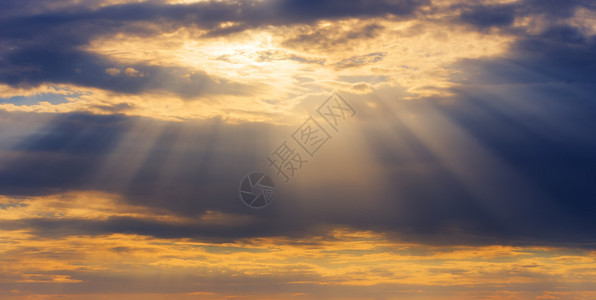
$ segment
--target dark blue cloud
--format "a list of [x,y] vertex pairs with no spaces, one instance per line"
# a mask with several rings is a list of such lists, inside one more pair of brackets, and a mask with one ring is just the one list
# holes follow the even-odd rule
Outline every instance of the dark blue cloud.
[[38,152],[51,152],[68,155],[75,154],[100,154],[109,151],[118,140],[124,132],[125,128],[130,125],[130,121],[123,117],[115,115],[109,116],[79,115],[64,115],[53,121],[50,127],[41,129],[32,135],[23,140],[12,148],[13,151],[17,151],[23,153]]
[[442,111],[500,158],[504,160],[544,193],[542,197],[515,199],[527,205],[524,218],[510,220],[520,232],[528,231],[528,237],[539,238],[550,234],[582,241],[593,241],[596,230],[596,189],[594,185],[596,174],[596,138],[592,131],[596,126],[596,101],[596,37],[585,35],[575,27],[555,25],[548,28],[541,33],[520,39],[503,58],[462,60],[457,66],[464,70],[465,78],[454,78],[462,87],[454,89],[458,96],[457,105],[443,107]]
[[320,19],[354,17],[372,17],[390,15],[408,15],[413,13],[418,7],[429,3],[429,1],[423,0],[408,0],[398,1],[376,0],[343,1],[339,0],[325,0],[321,1],[315,0],[289,0],[285,1],[279,1],[280,5],[280,12],[294,20],[309,21]]
[[480,29],[486,29],[492,27],[497,27],[506,28],[511,26],[516,18],[521,17],[543,17],[544,22],[555,24],[560,21],[573,16],[577,8],[596,9],[596,5],[592,1],[586,0],[574,0],[570,1],[560,0],[545,1],[539,0],[524,0],[508,4],[495,4],[491,5],[475,4],[455,4],[451,8],[457,8],[462,10],[458,20],[475,26]]
[[546,1],[540,0],[526,0],[521,3],[522,12],[527,13],[542,13],[546,15],[551,18],[564,18],[571,17],[575,12],[576,8],[581,7],[592,9],[596,8],[595,2],[588,0],[550,0]]
[[[77,187],[85,184],[86,177],[90,171],[98,167],[101,162],[102,155],[111,150],[121,137],[125,127],[131,125],[127,119],[117,116],[65,115],[56,117],[46,128],[40,128],[8,149],[3,149],[2,154],[12,152],[17,153],[16,157],[12,156],[0,156],[0,164],[3,170],[0,175],[2,194],[45,194]],[[23,121],[15,118],[9,118],[17,131],[19,127],[24,126]],[[3,113],[3,120],[7,113]]]
[[[176,213],[194,215],[209,210],[236,211],[244,208],[236,205],[238,178],[260,166],[259,154],[268,152],[263,139],[263,133],[269,130],[265,125],[241,126],[224,125],[220,118],[186,124],[172,123],[141,118],[132,118],[120,116],[98,116],[83,114],[64,114],[56,117],[42,127],[35,130],[10,147],[2,150],[0,158],[0,194],[11,195],[46,195],[76,189],[102,190],[126,195],[131,203],[168,209]],[[2,117],[12,121],[12,129],[4,133],[9,137],[29,122],[28,118],[37,118],[32,113],[16,118],[10,117],[11,113],[3,113]],[[108,158],[121,162],[110,167],[107,173],[99,173],[100,168],[108,162]],[[143,157],[137,169],[131,169],[126,163],[137,157]],[[173,158],[179,162],[166,179],[162,172],[169,168]],[[245,152],[233,147],[234,143],[242,144],[247,149],[257,149],[261,152]],[[194,131],[193,140],[181,140],[181,132]],[[156,136],[152,136],[144,128],[153,128],[160,133]],[[188,146],[183,148],[175,146],[182,142]]]
[[483,28],[494,26],[507,26],[511,25],[515,18],[513,6],[478,6],[466,11],[461,14],[461,20],[476,26]]
[[580,89],[593,89],[596,78],[594,71],[596,67],[596,36],[586,36],[580,29],[570,26],[555,25],[547,28],[539,34],[524,36],[512,46],[506,58],[500,58],[480,60],[463,60],[458,66],[466,71],[466,78],[454,78],[459,82],[469,84],[480,80],[496,84],[525,83],[523,84],[557,82],[577,85]]

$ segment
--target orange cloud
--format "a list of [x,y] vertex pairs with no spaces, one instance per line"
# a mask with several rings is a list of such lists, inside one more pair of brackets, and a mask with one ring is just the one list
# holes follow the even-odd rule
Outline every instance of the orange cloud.
[[[0,294],[3,299],[27,299],[36,295],[42,298],[52,299],[60,297],[102,299],[108,294],[118,294],[120,283],[129,282],[127,289],[132,300],[149,294],[151,299],[246,297],[293,299],[319,299],[330,293],[364,295],[371,293],[385,297],[398,294],[407,297],[462,299],[499,299],[503,297],[553,299],[592,296],[596,277],[596,251],[547,247],[487,246],[433,246],[399,242],[382,233],[370,231],[358,231],[347,228],[336,228],[324,236],[296,239],[277,237],[253,238],[224,243],[205,242],[188,239],[164,239],[128,234],[115,234],[88,236],[36,237],[25,228],[20,230],[0,229],[0,260],[2,272],[0,279]],[[127,215],[143,218],[154,218],[169,222],[186,222],[181,218],[161,215],[154,211],[121,203],[116,195],[94,192],[80,192],[24,199],[1,198],[0,220],[16,220],[42,216],[49,218],[104,218]],[[198,222],[217,223],[232,221],[236,218],[215,211],[198,217]],[[86,294],[79,285],[91,290],[100,289],[100,293]],[[17,286],[19,290],[3,290],[2,286]],[[171,294],[176,287],[180,292]]]

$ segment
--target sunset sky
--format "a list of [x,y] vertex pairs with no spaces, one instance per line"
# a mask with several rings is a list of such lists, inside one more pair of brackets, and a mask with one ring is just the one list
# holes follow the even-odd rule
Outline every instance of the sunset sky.
[[[596,2],[587,0],[120,0],[0,0],[0,299],[570,299],[596,299]],[[251,173],[267,173],[275,185],[275,198],[266,208],[250,208],[241,199],[242,180]],[[292,149],[293,174],[281,173],[271,161],[284,144]],[[298,143],[307,125],[325,133],[322,140],[308,139],[312,149]]]

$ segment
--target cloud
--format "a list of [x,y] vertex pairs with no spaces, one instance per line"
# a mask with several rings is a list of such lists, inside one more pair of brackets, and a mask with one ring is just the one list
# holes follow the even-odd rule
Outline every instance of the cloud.
[[[96,234],[115,232],[155,235],[160,237],[223,238],[233,239],[258,236],[297,236],[321,233],[325,225],[388,232],[400,239],[424,243],[453,244],[490,244],[504,241],[511,244],[545,244],[591,247],[586,241],[593,237],[592,204],[593,189],[585,179],[593,177],[591,154],[595,145],[586,129],[596,126],[590,116],[593,75],[594,39],[571,25],[553,25],[536,34],[519,33],[507,52],[487,58],[484,49],[439,59],[429,67],[415,65],[425,74],[437,69],[431,67],[447,61],[464,72],[441,74],[450,83],[443,88],[453,95],[418,100],[414,103],[399,101],[408,92],[379,81],[388,77],[363,74],[340,77],[342,82],[320,80],[318,84],[339,86],[358,92],[350,96],[358,112],[357,126],[345,138],[335,137],[326,155],[322,154],[305,171],[304,175],[286,190],[274,209],[262,212],[252,224],[241,229],[203,228],[199,226],[119,217],[105,221],[34,219],[10,225],[37,228],[42,236],[45,229],[58,233],[68,227]],[[98,190],[122,196],[127,203],[165,210],[184,217],[200,216],[210,211],[226,214],[249,214],[238,200],[237,187],[240,178],[253,170],[266,169],[265,157],[292,127],[242,122],[235,124],[216,118],[193,122],[173,123],[126,116],[93,116],[85,114],[68,114],[55,119],[42,130],[5,149],[0,174],[1,193],[15,195],[50,195],[75,189]],[[185,68],[109,61],[97,55],[78,50],[67,56],[59,51],[31,48],[31,56],[20,53],[10,57],[12,62],[22,55],[22,62],[34,60],[57,70],[50,78],[59,79],[64,66],[53,65],[69,57],[71,69],[82,68],[75,82],[131,93],[163,87],[185,95],[209,91],[211,76],[200,72],[189,75]],[[396,65],[396,55],[389,52],[366,52],[334,60],[343,64],[368,66],[383,58],[382,62]],[[288,59],[287,52],[258,52],[263,62]],[[31,82],[43,82],[43,75],[27,68],[14,83],[25,78]],[[116,102],[123,111],[137,108],[140,102]],[[424,39],[413,26],[404,30],[406,36]],[[448,45],[456,45],[459,38],[465,40],[473,33],[466,32],[461,36],[455,35]],[[187,83],[173,82],[172,73],[190,78]],[[129,6],[96,11],[91,14],[115,13]],[[411,89],[417,87],[403,75],[398,82]],[[122,71],[117,77],[105,73],[110,67]],[[421,57],[432,60],[431,54],[417,53],[412,62]],[[85,73],[85,62],[97,73]],[[221,87],[213,82],[214,93]],[[227,61],[241,58],[229,55]],[[505,83],[509,90],[497,88]],[[106,105],[104,112],[116,106]]]
[[376,52],[378,53],[371,53],[363,55],[351,57],[343,60],[337,63],[336,66],[337,69],[356,67],[370,64],[378,62],[383,59],[384,53]]
[[460,11],[459,20],[473,25],[482,30],[484,30],[494,27],[508,29],[521,29],[521,33],[528,29],[526,26],[538,23],[544,24],[548,26],[554,25],[558,25],[575,16],[578,10],[583,8],[593,10],[596,8],[592,2],[583,0],[571,1],[550,1],[546,2],[537,0],[523,0],[503,3],[483,4],[465,2],[453,4],[452,7]]
[[332,18],[355,17],[363,17],[382,16],[390,14],[397,15],[407,15],[411,14],[419,7],[428,3],[428,1],[409,0],[403,1],[369,0],[365,0],[353,1],[348,3],[343,1],[331,0],[318,1],[310,0],[306,1],[292,0],[286,1],[279,1],[282,12],[289,15],[297,19],[317,19]]
[[[0,298],[17,299],[30,297],[179,299],[236,297],[269,298],[389,297],[418,298],[593,298],[596,177],[595,103],[596,33],[594,8],[590,1],[483,1],[481,5],[470,1],[406,1],[200,1],[190,4],[114,1],[3,1],[0,10],[0,162]],[[332,137],[286,184],[265,159],[309,116],[317,118],[316,109],[334,88],[355,108],[356,115],[336,131],[320,120]],[[241,178],[254,171],[270,173],[275,181],[277,198],[267,209],[251,210],[239,200],[238,189]]]
[[[395,242],[383,235],[362,231],[336,230],[328,236],[314,240],[295,240],[280,238],[247,239],[237,244],[229,244],[148,238],[135,235],[116,234],[95,237],[85,236],[31,240],[23,233],[14,234],[0,233],[0,239],[10,238],[14,241],[1,249],[3,266],[0,285],[0,294],[3,298],[20,297],[24,298],[31,294],[46,294],[48,298],[78,298],[105,299],[126,294],[125,298],[142,299],[160,299],[171,298],[184,299],[232,297],[236,296],[316,299],[332,294],[337,297],[369,296],[384,297],[399,295],[405,297],[449,297],[453,299],[473,299],[479,295],[495,297],[511,296],[509,289],[514,290],[517,297],[528,298],[553,295],[564,297],[590,296],[593,275],[588,269],[595,264],[592,252],[542,247],[511,247],[503,246],[469,247],[464,246],[438,247]],[[561,284],[553,286],[552,279]]]
[[[347,76],[366,76],[386,79],[385,83],[400,88],[406,85],[411,98],[448,93],[450,70],[444,67],[461,57],[491,56],[503,51],[509,42],[509,37],[496,35],[485,36],[474,32],[463,26],[446,29],[441,23],[413,17],[421,12],[426,2],[408,1],[365,1],[342,4],[333,1],[312,3],[274,1],[253,3],[209,2],[169,5],[152,2],[94,6],[87,3],[65,9],[61,6],[34,14],[24,14],[4,19],[0,36],[6,37],[7,47],[0,49],[4,58],[0,80],[14,89],[38,89],[42,86],[57,85],[86,90],[87,94],[54,104],[11,105],[11,100],[1,106],[10,111],[118,113],[172,120],[218,116],[230,120],[263,120],[279,123],[283,120],[300,119],[292,112],[302,95],[313,95],[329,88],[328,82],[338,81]],[[362,82],[355,88],[345,82],[338,85],[360,93],[370,92],[379,83]],[[276,120],[272,115],[280,112],[286,115]],[[378,43],[385,45],[383,52],[379,51]],[[305,11],[316,8],[309,14]]]
[[[387,14],[410,15],[426,1],[405,0],[401,1],[358,1],[347,4],[333,1],[314,2],[294,1],[278,1],[258,3],[230,2],[203,2],[171,5],[149,2],[109,5],[97,7],[85,2],[67,9],[57,3],[54,10],[45,4],[47,11],[33,9],[34,1],[27,5],[18,5],[10,1],[5,4],[7,17],[0,22],[0,35],[6,44],[0,51],[3,59],[0,63],[0,81],[14,86],[34,86],[44,83],[70,83],[120,92],[135,93],[151,89],[172,91],[184,97],[225,93],[233,94],[242,93],[251,88],[220,78],[215,78],[199,71],[192,77],[193,81],[188,85],[176,83],[184,81],[175,73],[187,73],[184,69],[159,68],[146,63],[134,66],[114,66],[110,58],[94,55],[80,49],[97,38],[118,33],[145,36],[174,31],[180,28],[198,28],[209,31],[217,29],[220,25],[232,22],[240,24],[242,30],[268,25],[288,25],[298,23],[310,23],[323,19],[382,16]],[[117,73],[116,69],[122,70],[129,78],[113,78]],[[376,27],[367,27],[366,32],[373,32]],[[32,9],[32,13],[27,13],[26,8]],[[353,35],[349,38],[358,38]]]
[[115,68],[111,67],[113,68],[108,68],[105,70],[107,74],[111,75],[112,76],[116,76],[120,74],[122,72],[117,68]]
[[[277,178],[278,198],[270,209],[254,212],[244,206],[237,197],[238,184],[245,174],[258,170],[268,171],[265,158],[292,128],[256,123],[229,124],[216,119],[191,123],[177,123],[122,117],[94,117],[87,115],[73,115],[55,120],[44,132],[33,135],[8,150],[20,152],[19,157],[1,163],[0,190],[3,194],[22,195],[51,195],[75,189],[98,190],[121,196],[126,204],[164,211],[181,218],[193,218],[213,212],[255,217],[245,225],[233,224],[207,225],[195,222],[178,222],[115,215],[105,220],[30,218],[2,223],[4,228],[31,228],[39,236],[97,235],[114,233],[137,234],[168,238],[227,241],[264,236],[282,236],[296,238],[323,234],[333,228],[344,227],[388,233],[398,240],[441,245],[467,244],[478,245],[501,243],[516,245],[563,245],[573,247],[592,247],[587,241],[593,236],[592,205],[590,201],[593,190],[584,178],[590,178],[594,169],[590,162],[590,153],[596,146],[587,133],[571,139],[567,134],[582,127],[592,128],[587,110],[567,108],[566,114],[577,123],[566,121],[555,109],[539,114],[527,113],[534,123],[560,120],[559,133],[554,135],[549,129],[528,129],[523,115],[494,109],[486,93],[469,89],[467,98],[444,99],[444,106],[435,99],[395,102],[379,91],[379,99],[353,95],[348,97],[360,116],[354,125],[341,131],[324,150],[313,159],[289,185]],[[533,106],[533,100],[516,97],[501,104],[510,106],[519,101]],[[562,151],[561,145],[570,145],[570,150]]]
[[[377,82],[386,76],[345,76],[336,85],[357,92],[350,96],[358,111],[357,126],[345,132],[346,138],[335,137],[327,153],[319,155],[295,184],[288,186],[274,209],[262,212],[254,223],[241,229],[198,228],[194,226],[119,217],[106,221],[33,219],[9,225],[59,231],[75,226],[77,235],[87,231],[97,234],[115,232],[191,238],[224,237],[231,239],[259,236],[294,236],[318,234],[328,225],[393,233],[396,238],[423,243],[454,244],[490,244],[494,243],[567,245],[591,247],[586,241],[593,238],[593,190],[586,178],[593,178],[592,154],[596,144],[587,130],[596,126],[588,111],[592,111],[594,38],[570,25],[553,25],[536,34],[520,33],[507,51],[493,58],[448,57],[444,60],[463,72],[443,74],[450,85],[443,87],[453,95],[424,98],[412,103],[397,100],[407,95],[407,90]],[[72,113],[55,118],[43,129],[4,149],[0,173],[0,192],[11,195],[51,195],[72,190],[97,190],[119,195],[129,204],[162,209],[184,217],[203,215],[209,211],[225,214],[251,214],[238,200],[237,187],[240,178],[254,170],[267,169],[264,159],[292,127],[247,122],[233,123],[216,118],[199,121],[175,123],[124,116],[100,116]],[[165,87],[184,95],[223,89],[208,75],[200,72],[189,75],[184,68],[139,64],[115,64],[96,55],[66,47],[72,55],[58,51],[32,48],[11,54],[11,62],[38,61],[56,72],[48,78],[70,80],[129,93]],[[396,58],[377,52],[337,60],[346,64],[369,65],[380,59],[394,63]],[[43,82],[45,74],[27,68],[19,70],[20,77],[3,73],[16,84],[26,78],[30,82]],[[120,102],[100,109],[104,111],[136,109],[138,103]],[[82,71],[76,78],[55,63],[67,58],[71,61],[65,65]],[[260,52],[264,61],[287,58],[286,53]],[[128,5],[89,13],[100,14],[126,11]],[[186,83],[173,82],[172,73],[190,78]],[[10,128],[20,127],[35,115],[28,115]],[[110,67],[122,71],[117,77],[105,73]],[[337,14],[344,15],[354,7],[350,6]],[[85,63],[97,73],[86,73]],[[319,15],[336,16],[324,10]],[[332,80],[317,83],[334,85]],[[406,79],[404,87],[413,88]],[[421,53],[415,58],[432,56]]]
[[127,76],[136,77],[143,77],[144,75],[145,74],[141,73],[137,70],[129,67],[125,69],[125,73]]
[[464,11],[461,15],[461,20],[476,26],[483,28],[494,26],[509,26],[513,23],[515,16],[514,6],[509,6],[503,5],[501,6],[484,6],[474,7],[468,11]]
[[127,77],[116,77],[114,68],[105,68],[113,63],[100,57],[77,50],[59,47],[55,48],[37,45],[30,47],[19,48],[19,52],[10,51],[5,54],[6,59],[0,62],[7,71],[0,73],[0,81],[11,85],[30,86],[35,86],[45,83],[65,83],[98,88],[125,93],[140,93],[146,91],[170,91],[184,98],[190,98],[212,94],[236,94],[245,92],[250,89],[249,87],[223,79],[212,78],[204,72],[195,71],[191,76],[183,77],[189,72],[183,68],[177,67],[163,68],[144,65],[123,68]]

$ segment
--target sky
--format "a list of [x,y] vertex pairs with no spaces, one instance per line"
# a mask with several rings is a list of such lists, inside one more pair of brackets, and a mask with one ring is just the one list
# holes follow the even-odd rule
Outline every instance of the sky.
[[[0,2],[0,299],[596,299],[596,3],[588,0],[243,0],[4,0]],[[275,194],[262,205],[246,204],[246,188],[255,196],[272,186]],[[266,174],[267,185],[245,184],[245,179]]]

